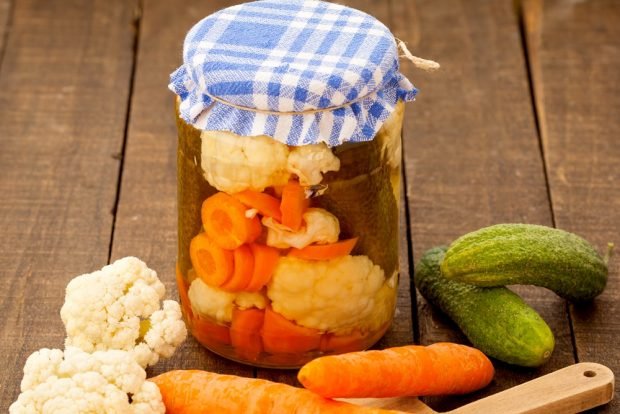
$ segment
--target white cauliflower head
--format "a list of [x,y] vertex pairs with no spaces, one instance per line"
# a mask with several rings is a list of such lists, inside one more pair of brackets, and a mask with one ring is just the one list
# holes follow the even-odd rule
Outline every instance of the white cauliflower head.
[[338,171],[340,168],[340,160],[335,156],[330,148],[324,143],[300,146],[292,149],[288,158],[287,167],[288,171],[295,174],[299,177],[300,184],[305,186],[318,184],[322,181],[323,173],[330,171]]
[[142,367],[157,363],[160,357],[169,357],[186,338],[187,331],[183,321],[179,304],[174,301],[164,301],[162,309],[159,304],[165,293],[165,287],[158,278],[156,272],[148,268],[145,263],[134,257],[126,257],[92,273],[79,276],[70,281],[66,289],[65,301],[60,313],[67,332],[66,347],[77,347],[87,352],[112,349],[129,351]]
[[268,231],[266,244],[278,248],[290,248],[288,247],[303,248],[313,243],[322,244],[334,243],[338,240],[340,229],[338,218],[326,210],[319,208],[309,208],[303,215],[304,226],[299,231],[293,232],[287,227],[279,223],[270,217],[264,217],[262,220],[263,225],[268,228]]
[[263,310],[267,304],[266,298],[261,293],[255,292],[244,292],[234,293],[225,291],[208,285],[198,278],[191,282],[188,292],[188,296],[193,310],[196,314],[213,319],[218,322],[226,323],[232,321],[232,314],[234,306],[244,309],[255,307]]
[[245,137],[224,131],[203,131],[201,135],[201,165],[206,179],[210,185],[223,192],[234,193],[249,189],[262,192],[266,187],[285,185],[288,181],[290,174],[287,170],[287,162],[289,154],[288,146],[266,136]]
[[88,414],[95,413],[118,414],[164,414],[166,410],[159,390],[156,384],[146,381],[146,373],[129,352],[117,350],[99,351],[90,354],[76,348],[67,348],[64,352],[57,349],[42,349],[32,354],[26,361],[20,394],[17,401],[9,407],[9,414]]
[[[383,309],[387,306],[393,308],[394,299],[386,305],[384,296],[388,291],[382,291],[382,287],[386,284],[383,270],[372,262],[367,256],[349,256],[351,255],[327,261],[308,261],[292,257],[284,257],[280,258],[268,287],[267,295],[272,301],[272,306],[275,311],[303,326],[324,331],[345,331],[356,328],[365,329],[376,329],[389,320],[391,313],[387,319]],[[393,288],[390,293],[394,296]]]

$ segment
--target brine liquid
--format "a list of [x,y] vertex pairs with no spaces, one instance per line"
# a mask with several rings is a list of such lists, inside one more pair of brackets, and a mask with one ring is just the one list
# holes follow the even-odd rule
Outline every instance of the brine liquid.
[[[363,258],[381,271],[382,279],[377,283],[376,273],[373,280],[375,289],[365,297],[361,288],[353,285],[339,286],[339,277],[334,277],[333,307],[351,320],[335,320],[318,309],[312,309],[313,314],[326,315],[323,321],[303,313],[303,306],[310,307],[314,296],[321,292],[308,288],[306,295],[303,290],[288,303],[279,296],[278,306],[272,306],[276,285],[272,279],[251,292],[227,291],[213,279],[205,276],[205,268],[213,267],[213,263],[203,263],[196,269],[196,256],[190,255],[190,244],[199,234],[206,234],[201,215],[201,207],[206,200],[221,192],[209,183],[202,158],[204,154],[203,140],[209,139],[208,133],[201,132],[179,120],[178,185],[179,232],[179,249],[177,267],[177,281],[185,320],[193,336],[208,349],[229,359],[261,367],[295,368],[319,356],[367,349],[379,340],[387,330],[393,317],[397,293],[399,221],[401,107],[371,142],[346,144],[332,150],[340,162],[340,170],[324,173],[320,185],[307,186],[308,207],[328,212],[338,218],[340,240],[358,239],[349,256]],[[218,183],[226,183],[228,170],[235,177],[248,168],[222,157],[208,167],[219,174]],[[355,303],[368,303],[373,305],[358,305],[363,311],[358,320],[346,312],[349,300]],[[281,201],[282,188],[279,182],[277,186],[266,187],[263,192]],[[251,242],[267,246],[267,233],[272,230],[263,223],[262,233]],[[302,264],[308,269],[315,265],[323,269],[330,264],[330,259],[321,264],[311,261]],[[282,276],[281,271],[277,276],[295,285],[303,285],[304,280]],[[292,248],[278,247],[280,260],[286,260]],[[324,281],[328,286],[320,294],[331,295],[329,281]],[[311,271],[298,277],[314,277]],[[350,289],[351,297],[346,296],[346,289]],[[298,180],[293,174],[289,179]]]

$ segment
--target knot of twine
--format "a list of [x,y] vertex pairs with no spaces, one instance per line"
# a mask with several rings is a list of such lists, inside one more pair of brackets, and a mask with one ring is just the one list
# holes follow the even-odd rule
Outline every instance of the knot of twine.
[[[218,97],[203,91],[203,93],[208,96],[213,100],[234,108],[269,115],[305,115],[331,111],[349,106],[354,103],[358,102],[377,92],[377,88],[367,94],[345,103],[341,105],[318,109],[312,109],[301,111],[273,111],[247,107],[235,104]],[[434,61],[421,58],[413,55],[402,40],[396,38],[398,47],[400,48],[403,54],[399,56],[409,60],[416,68],[430,72],[434,71],[440,68],[440,64]]]

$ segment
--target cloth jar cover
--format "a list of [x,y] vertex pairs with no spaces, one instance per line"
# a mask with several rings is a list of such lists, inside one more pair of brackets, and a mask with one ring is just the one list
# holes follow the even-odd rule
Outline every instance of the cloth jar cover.
[[243,136],[267,135],[283,143],[294,146],[325,142],[328,146],[371,140],[393,110],[398,100],[412,101],[418,90],[399,72],[398,47],[390,30],[375,18],[358,10],[332,3],[310,0],[263,0],[238,5],[221,10],[201,20],[188,33],[184,42],[182,66],[172,73],[169,88],[181,98],[180,115],[184,120],[198,129],[228,131]]

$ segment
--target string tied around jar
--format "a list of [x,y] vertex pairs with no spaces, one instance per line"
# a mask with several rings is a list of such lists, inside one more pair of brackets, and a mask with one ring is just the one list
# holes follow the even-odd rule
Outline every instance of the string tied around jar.
[[399,56],[405,58],[409,60],[415,67],[428,72],[436,71],[440,68],[440,64],[435,61],[421,58],[416,56],[412,54],[406,45],[405,42],[397,38],[396,37],[397,45],[403,53]]

